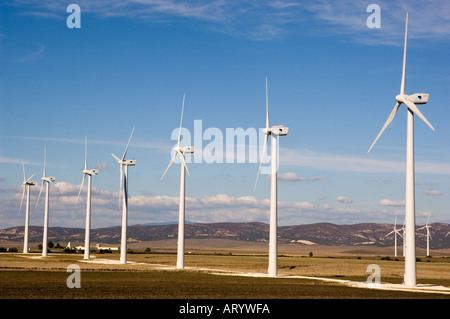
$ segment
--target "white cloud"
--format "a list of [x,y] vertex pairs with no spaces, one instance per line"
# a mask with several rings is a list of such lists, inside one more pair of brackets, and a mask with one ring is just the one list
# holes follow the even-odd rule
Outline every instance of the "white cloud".
[[[299,177],[298,178],[297,174],[290,172],[286,172],[288,173],[278,174],[278,180],[285,181],[301,181],[304,179]],[[270,178],[270,176],[267,177]]]
[[[279,181],[317,181],[325,179],[323,176],[315,176],[308,178],[300,177],[295,173],[289,172],[285,172],[287,173],[281,173],[277,175]],[[269,179],[271,178],[270,175],[266,178]]]
[[[225,194],[217,194],[212,196],[206,196],[201,198],[187,197],[185,204],[185,218],[190,221],[207,223],[222,222],[269,222],[270,199],[258,199],[253,196],[243,196],[235,197]],[[315,207],[312,203],[305,201],[288,202],[278,201],[278,217],[279,225],[294,225],[324,221],[337,223],[350,222],[358,222],[370,220],[375,215],[352,207],[333,207],[327,203],[322,207]],[[85,218],[86,184],[82,191],[77,205],[75,205],[80,185],[63,182],[57,182],[50,185],[50,215],[49,226],[78,227],[83,228],[85,224]],[[138,195],[129,197],[128,225],[136,224],[178,221],[179,197],[151,195],[153,196]],[[102,190],[92,187],[92,228],[99,228],[121,225],[122,209],[119,205],[119,192]],[[20,225],[24,224],[24,214],[18,215],[22,191],[18,188],[3,199],[0,214],[2,218],[1,228]],[[39,187],[34,187],[31,194],[31,218],[30,225],[43,225],[45,189],[42,194],[39,205],[35,208]]]
[[96,169],[101,170],[99,171],[104,170],[111,170],[108,166],[108,162],[100,162],[102,163],[98,163],[96,166]]
[[431,186],[430,188],[426,188],[428,189],[424,191],[424,194],[433,196],[437,196],[442,194],[441,192],[437,190],[432,188]]
[[376,204],[383,206],[395,206],[395,207],[399,206],[403,206],[405,205],[405,201],[403,200],[396,200],[386,199],[382,199]]
[[346,204],[350,204],[353,203],[353,200],[349,198],[342,196],[337,196],[337,200],[342,203]]

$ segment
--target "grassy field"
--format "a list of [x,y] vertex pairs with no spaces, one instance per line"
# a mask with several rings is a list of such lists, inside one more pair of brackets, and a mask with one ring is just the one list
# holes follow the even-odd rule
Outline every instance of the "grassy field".
[[[176,256],[170,249],[152,248],[152,254],[128,254],[128,265],[122,265],[110,262],[119,260],[119,254],[92,254],[91,262],[83,261],[83,254],[68,254],[54,253],[43,259],[39,254],[0,253],[0,299],[143,299],[322,299],[403,299],[414,298],[449,299],[450,295],[410,292],[388,291],[350,287],[337,283],[309,279],[293,278],[291,276],[308,276],[351,280],[365,282],[370,273],[366,271],[369,264],[377,264],[380,268],[381,282],[402,283],[404,264],[401,258],[388,260],[370,252],[355,254],[355,248],[351,248],[353,252],[342,253],[343,248],[318,251],[320,247],[308,248],[304,254],[288,255],[285,249],[278,259],[279,278],[237,276],[232,273],[267,273],[267,255],[253,246],[245,248],[234,243],[222,242],[223,247],[219,250],[213,251],[204,247],[187,250],[185,260],[186,270],[175,270]],[[450,258],[446,257],[423,258],[417,264],[418,283],[439,285],[450,287]],[[70,274],[66,271],[69,264],[79,264],[81,279],[81,288],[68,288],[66,282]],[[308,252],[315,251],[311,258]]]

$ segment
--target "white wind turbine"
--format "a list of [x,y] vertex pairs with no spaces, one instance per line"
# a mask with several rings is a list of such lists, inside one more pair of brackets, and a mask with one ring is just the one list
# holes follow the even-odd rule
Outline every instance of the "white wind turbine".
[[418,116],[434,131],[433,127],[422,114],[415,104],[425,104],[428,100],[429,94],[419,94],[407,95],[404,93],[405,89],[405,77],[406,55],[408,13],[406,15],[404,46],[403,60],[402,77],[401,81],[400,94],[396,96],[397,102],[387,120],[370,148],[369,152],[385,129],[391,122],[395,116],[399,108],[402,103],[407,106],[407,129],[406,174],[405,218],[405,236],[404,241],[406,241],[404,284],[408,286],[416,286],[416,272],[415,217],[415,201],[414,178],[414,113]]
[[283,125],[279,125],[270,127],[269,124],[268,90],[267,83],[267,76],[266,79],[266,126],[262,131],[266,134],[265,138],[256,180],[255,183],[255,187],[259,177],[262,161],[266,148],[269,135],[272,135],[271,144],[271,189],[270,212],[269,250],[269,254],[268,275],[272,277],[277,276],[277,181],[278,159],[278,149],[277,142],[278,136],[284,136],[288,134],[288,127],[284,127]]
[[86,219],[85,236],[85,240],[84,259],[90,259],[90,249],[89,251],[90,243],[90,233],[91,211],[91,197],[92,179],[92,175],[97,175],[99,171],[95,169],[87,170],[87,137],[85,137],[85,164],[83,172],[82,170],[83,176],[82,182],[81,184],[75,205],[77,204],[82,188],[84,184],[85,177],[88,176],[87,204],[86,209]]
[[[120,166],[120,182],[119,203],[120,206],[120,196],[122,192],[122,180],[124,189],[123,196],[122,219],[121,245],[120,264],[126,264],[127,260],[127,229],[128,207],[128,166],[135,166],[136,162],[135,160],[125,160],[126,155],[134,130],[134,126],[128,142],[122,157],[123,158],[119,158],[113,154],[112,155],[118,162]],[[123,167],[125,168],[123,171]]]
[[190,146],[180,147],[181,132],[183,116],[185,99],[185,95],[183,95],[183,99],[181,116],[180,125],[177,144],[173,149],[174,153],[164,173],[161,178],[162,180],[178,153],[181,160],[180,191],[179,215],[178,230],[177,255],[177,259],[176,268],[180,269],[184,269],[184,243],[185,205],[185,170],[188,174],[190,176],[185,160],[184,155],[190,153],[194,153],[194,146]]
[[48,244],[48,230],[49,208],[49,199],[50,183],[55,181],[55,177],[47,177],[46,174],[46,150],[44,147],[44,163],[43,176],[41,179],[42,181],[40,190],[38,198],[36,203],[36,207],[37,207],[40,197],[44,184],[45,182],[46,184],[46,191],[45,208],[44,223],[43,236],[42,255],[43,257],[47,256]]
[[397,257],[397,245],[398,247],[397,240],[397,236],[398,234],[401,238],[402,236],[399,231],[400,230],[396,228],[397,218],[397,216],[395,216],[394,229],[389,233],[384,237],[386,237],[394,233],[395,252],[395,257]]
[[431,238],[432,240],[430,231],[431,225],[429,225],[429,221],[431,214],[432,213],[430,213],[427,220],[426,225],[418,229],[418,230],[425,229],[427,230],[427,256],[430,256],[429,243],[429,241]]
[[405,235],[406,231],[405,224],[405,220],[404,222],[401,229],[402,233],[401,235],[402,239],[402,254],[404,258],[406,254],[406,246]]
[[24,244],[23,253],[28,253],[28,241],[29,225],[30,203],[30,186],[34,186],[36,184],[34,181],[30,181],[31,179],[35,174],[31,175],[27,180],[26,177],[24,163],[22,162],[23,173],[24,179],[22,184],[23,188],[22,197],[20,206],[19,213],[20,214],[22,206],[25,193],[25,189],[27,192],[26,212],[25,219],[24,241]]

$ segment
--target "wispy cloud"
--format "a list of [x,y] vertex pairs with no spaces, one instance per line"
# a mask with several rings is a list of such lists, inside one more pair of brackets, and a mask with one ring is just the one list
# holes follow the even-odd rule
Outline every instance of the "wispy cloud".
[[15,60],[15,62],[23,63],[33,61],[41,58],[44,56],[45,46],[46,45],[41,45],[38,47],[40,48],[35,51],[24,56]]
[[395,207],[399,206],[403,206],[405,205],[405,201],[403,200],[397,200],[385,199],[381,199],[377,204],[381,206],[393,206]]
[[[75,144],[80,144],[84,145],[85,141],[84,138],[73,138],[51,137],[29,136],[1,136],[0,138],[8,139],[31,140],[50,142],[64,143]],[[133,141],[132,146],[138,148],[151,149],[163,152],[165,152],[173,147],[173,144],[157,140],[153,138],[149,138],[150,140],[141,142],[137,141]],[[91,139],[88,141],[89,145],[120,145],[125,147],[127,142],[126,140],[107,140]],[[1,156],[0,161],[1,163]]]
[[[316,176],[308,178],[300,177],[295,173],[289,172],[285,173],[282,173],[278,174],[278,180],[283,181],[299,182],[306,181],[319,181],[325,179],[325,177],[321,176]],[[267,178],[269,179],[272,177],[268,176]]]
[[[255,0],[196,0],[192,1],[178,0],[102,0],[95,1],[78,0],[77,3],[83,12],[93,13],[103,18],[116,17],[124,17],[136,19],[147,19],[159,23],[178,23],[180,18],[203,23],[205,28],[238,37],[249,38],[255,40],[274,40],[287,34],[301,35],[308,34],[330,37],[341,35],[349,41],[354,41],[366,44],[379,44],[402,45],[401,41],[406,10],[410,15],[410,36],[414,38],[428,39],[439,38],[450,39],[450,2],[443,0],[415,1],[376,1],[381,9],[381,29],[369,29],[365,23],[370,13],[365,12],[369,3],[356,0],[329,1],[325,0],[307,1]],[[64,16],[66,3],[49,0],[13,0],[8,3],[24,8],[23,13],[41,17]]]
[[[329,153],[318,152],[314,151],[282,148],[280,151],[280,159],[283,165],[297,166],[320,170],[344,171],[351,172],[368,172],[372,173],[387,172],[405,172],[405,161],[396,161],[373,159],[369,155],[359,156],[341,155]],[[415,170],[417,173],[436,174],[441,174],[450,175],[450,163],[434,163],[417,161]]]
[[439,191],[431,187],[430,188],[426,188],[428,189],[424,191],[424,194],[434,196],[438,196],[443,194]]

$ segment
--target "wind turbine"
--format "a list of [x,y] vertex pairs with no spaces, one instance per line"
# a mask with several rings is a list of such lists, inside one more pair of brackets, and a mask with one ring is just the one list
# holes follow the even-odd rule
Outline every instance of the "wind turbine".
[[194,146],[188,146],[180,147],[181,132],[183,116],[185,99],[185,95],[184,93],[183,98],[181,117],[177,145],[173,149],[174,153],[164,173],[161,178],[161,181],[170,167],[178,153],[181,160],[180,191],[179,215],[178,230],[177,257],[176,268],[180,269],[184,269],[184,241],[185,207],[185,170],[188,174],[190,176],[185,160],[184,155],[190,153],[194,153]]
[[406,163],[406,185],[405,208],[405,225],[406,229],[405,234],[406,247],[405,262],[404,284],[408,286],[416,286],[416,272],[415,217],[415,201],[414,178],[414,113],[418,116],[434,131],[433,127],[417,108],[416,104],[424,104],[428,102],[429,94],[421,94],[417,93],[412,95],[407,95],[404,93],[405,89],[405,76],[407,35],[408,17],[408,12],[406,16],[403,61],[402,75],[400,91],[400,94],[395,97],[397,102],[388,118],[369,150],[370,151],[380,136],[393,119],[402,103],[407,106],[407,130]]
[[50,183],[55,181],[55,177],[47,177],[46,174],[46,150],[44,147],[44,163],[43,176],[41,179],[42,181],[40,190],[38,198],[36,203],[36,207],[37,207],[40,197],[44,184],[45,182],[46,184],[46,192],[45,207],[44,222],[43,237],[43,241],[42,256],[45,257],[47,256],[48,244],[48,229],[49,207],[49,199]]
[[[120,206],[120,196],[122,192],[122,180],[124,189],[123,196],[122,219],[121,244],[121,249],[120,264],[126,264],[127,260],[127,255],[126,257],[127,249],[127,226],[128,204],[128,166],[135,166],[136,162],[135,160],[125,160],[126,155],[134,130],[134,126],[124,152],[122,158],[119,158],[113,154],[112,155],[117,161],[120,166],[120,182],[119,203]],[[125,168],[123,171],[123,167]]]
[[402,236],[399,231],[400,230],[396,228],[397,218],[397,216],[395,216],[394,229],[389,233],[384,237],[386,237],[394,233],[395,250],[395,257],[397,257],[397,245],[398,247],[397,240],[397,235]]
[[91,195],[92,179],[92,175],[97,175],[99,171],[95,169],[87,170],[87,137],[85,137],[85,164],[83,172],[82,170],[83,176],[82,182],[81,184],[75,205],[77,204],[84,182],[86,176],[88,176],[87,204],[86,209],[86,221],[85,236],[85,240],[84,259],[90,259],[90,249],[89,251],[90,243],[90,233],[91,211]]
[[31,179],[35,174],[31,175],[27,180],[26,177],[24,163],[22,162],[23,173],[24,179],[22,184],[23,188],[23,189],[19,213],[20,214],[22,206],[25,193],[25,189],[27,192],[26,212],[25,219],[24,244],[23,253],[28,253],[28,242],[29,224],[30,202],[30,186],[34,186],[36,184],[34,181],[30,181]]
[[418,229],[418,230],[425,229],[426,227],[427,233],[427,256],[430,256],[429,245],[429,241],[431,238],[432,240],[430,231],[431,225],[428,224],[430,219],[431,213],[430,213],[427,220],[426,225]]
[[268,275],[272,277],[277,276],[277,181],[278,159],[278,149],[277,142],[278,136],[284,136],[288,134],[288,127],[284,127],[283,125],[279,125],[270,127],[269,124],[268,90],[267,83],[267,76],[266,79],[266,126],[263,130],[266,136],[265,137],[264,144],[257,175],[255,183],[255,188],[259,175],[263,158],[267,144],[268,137],[271,135],[271,189],[270,212],[269,250],[269,256]]
[[401,235],[402,239],[402,254],[404,258],[406,254],[406,249],[405,232],[406,234],[405,220],[404,222],[401,229],[402,233]]

